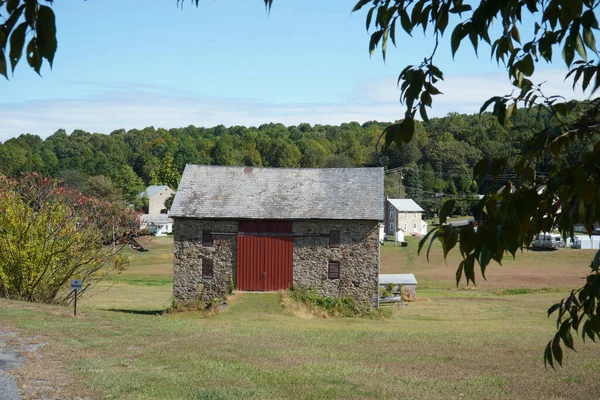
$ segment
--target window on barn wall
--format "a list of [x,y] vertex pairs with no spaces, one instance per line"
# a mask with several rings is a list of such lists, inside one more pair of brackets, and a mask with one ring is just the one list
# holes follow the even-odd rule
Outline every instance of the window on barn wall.
[[336,261],[329,261],[328,270],[328,279],[339,279],[340,275],[340,263]]
[[202,278],[205,279],[212,279],[213,277],[213,260],[204,258],[202,261]]
[[332,248],[339,248],[340,246],[340,231],[338,230],[330,230],[329,233],[329,247]]
[[203,229],[202,234],[202,245],[205,247],[212,247],[214,243],[213,238],[213,236],[210,230],[206,229]]

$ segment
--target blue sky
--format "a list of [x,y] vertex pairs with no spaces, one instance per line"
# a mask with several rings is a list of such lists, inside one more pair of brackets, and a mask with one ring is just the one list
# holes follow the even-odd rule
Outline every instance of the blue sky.
[[[121,128],[165,127],[230,125],[257,125],[270,122],[296,124],[301,122],[338,124],[346,121],[393,120],[403,115],[395,84],[398,72],[408,63],[419,63],[432,47],[431,39],[418,34],[389,50],[388,61],[383,63],[380,53],[368,56],[368,36],[364,24],[365,12],[351,14],[353,0],[276,0],[268,16],[262,0],[201,0],[199,9],[185,1],[183,9],[176,7],[176,0],[80,0],[55,2],[53,7],[57,16],[58,48],[53,69],[43,68],[41,78],[22,61],[10,81],[0,80],[0,142],[26,132],[46,137],[62,127],[69,132],[76,128],[105,133]],[[447,47],[442,45],[437,61],[446,74],[446,82],[439,87],[446,95],[435,103],[431,115],[442,116],[451,111],[476,112],[480,104],[493,94],[510,91],[504,71],[491,61],[486,51],[479,60],[469,46],[462,47],[453,63]],[[557,92],[574,97],[568,86],[560,83],[565,72],[563,63],[540,72],[540,80],[552,81]]]

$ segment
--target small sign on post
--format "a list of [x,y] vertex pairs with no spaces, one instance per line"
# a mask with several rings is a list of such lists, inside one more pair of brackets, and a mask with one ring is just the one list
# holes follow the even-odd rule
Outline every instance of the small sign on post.
[[80,279],[72,279],[70,282],[70,288],[75,291],[74,292],[74,316],[76,316],[77,302],[77,298],[78,290],[82,290],[82,280]]

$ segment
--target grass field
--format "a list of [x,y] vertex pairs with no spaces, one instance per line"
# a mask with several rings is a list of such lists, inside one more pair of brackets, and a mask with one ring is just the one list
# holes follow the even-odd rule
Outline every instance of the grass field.
[[381,249],[382,273],[410,272],[415,274],[419,282],[417,293],[420,300],[399,309],[392,307],[392,317],[384,320],[301,317],[281,307],[279,294],[244,294],[233,297],[228,311],[206,318],[200,313],[153,315],[169,306],[171,299],[171,273],[170,238],[161,238],[145,244],[151,251],[147,253],[127,253],[132,263],[119,277],[103,283],[91,297],[83,300],[77,318],[72,317],[69,309],[0,300],[0,325],[14,330],[31,342],[41,341],[49,343],[38,351],[45,357],[31,358],[23,372],[38,380],[58,365],[69,379],[60,398],[70,398],[76,393],[93,398],[120,399],[347,398],[552,398],[595,399],[600,388],[600,345],[576,342],[578,353],[566,353],[566,367],[555,371],[544,369],[542,361],[543,346],[553,333],[553,323],[545,317],[546,308],[566,293],[569,286],[578,285],[592,254],[586,251],[562,249],[554,252],[527,252],[499,267],[490,267],[487,282],[479,279],[477,288],[456,287],[453,279],[458,255],[454,254],[445,266],[439,248],[433,248],[430,263],[416,255],[416,240],[409,238],[409,247],[403,248],[387,244]]

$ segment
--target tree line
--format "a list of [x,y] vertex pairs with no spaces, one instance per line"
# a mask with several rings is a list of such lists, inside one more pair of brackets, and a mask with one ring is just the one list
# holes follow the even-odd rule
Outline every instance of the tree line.
[[[391,123],[373,121],[362,124],[352,122],[339,125],[311,125],[306,122],[292,127],[274,123],[253,127],[220,125],[210,128],[192,126],[170,129],[148,127],[143,129],[119,130],[106,134],[76,130],[69,134],[61,129],[43,140],[39,136],[25,133],[0,144],[0,172],[9,177],[17,177],[25,173],[35,172],[63,180],[65,186],[95,197],[112,201],[126,201],[140,208],[142,199],[138,195],[149,185],[167,185],[176,190],[185,164],[310,168],[379,166],[386,168],[385,191],[389,197],[411,197],[433,211],[446,198],[454,198],[467,203],[492,182],[477,185],[473,179],[473,168],[482,157],[509,159],[520,151],[521,144],[551,122],[548,114],[517,112],[511,123],[503,128],[492,114],[465,114],[451,113],[442,118],[433,118],[426,122],[415,121],[414,139],[400,149],[396,146],[384,146],[381,134]],[[537,167],[542,174],[556,161],[540,160]],[[505,177],[510,178],[511,165],[509,160]]]

